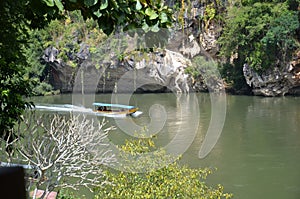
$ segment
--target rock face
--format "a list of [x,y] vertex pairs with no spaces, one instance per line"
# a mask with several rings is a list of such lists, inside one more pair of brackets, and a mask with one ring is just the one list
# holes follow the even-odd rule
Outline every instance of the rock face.
[[199,37],[199,41],[205,52],[209,53],[210,55],[214,56],[218,53],[219,49],[219,45],[217,44],[217,40],[220,34],[220,32],[222,28],[218,24],[214,23],[209,23],[205,29],[200,33]]
[[[175,33],[173,40],[170,41],[167,49],[159,52],[154,52],[138,56],[129,55],[125,57],[120,61],[118,56],[113,54],[108,55],[109,58],[99,64],[92,61],[93,57],[89,51],[89,47],[82,44],[78,53],[71,53],[67,55],[70,61],[78,65],[72,68],[71,65],[62,61],[58,57],[59,51],[52,47],[47,48],[42,58],[43,62],[48,64],[49,68],[49,83],[57,90],[64,92],[73,92],[74,85],[77,81],[78,74],[82,72],[82,80],[85,84],[84,89],[88,92],[93,92],[93,85],[98,81],[96,92],[100,93],[123,92],[130,92],[134,89],[137,92],[168,92],[172,91],[177,93],[193,91],[218,91],[224,89],[223,82],[213,77],[206,78],[200,75],[194,78],[185,73],[186,68],[191,65],[191,60],[199,55],[210,58],[215,56],[218,50],[217,39],[221,30],[217,24],[210,20],[206,21],[203,20],[205,12],[205,5],[198,1],[191,1],[191,13],[184,13],[184,27],[177,23],[177,29],[185,29]],[[95,78],[92,74],[98,74],[99,78]],[[208,71],[202,71],[204,75]]]
[[252,87],[253,95],[272,96],[283,96],[287,94],[300,95],[300,51],[299,51],[293,61],[285,68],[281,69],[276,67],[276,68],[267,71],[260,75],[248,66],[248,64],[244,64],[243,70],[244,76],[246,80],[248,85]]
[[125,58],[125,65],[129,66],[135,70],[136,70],[136,78],[131,81],[138,81],[138,91],[147,92],[153,92],[163,90],[169,90],[178,93],[185,93],[189,92],[188,77],[189,77],[184,71],[187,66],[191,65],[191,62],[179,53],[168,50],[165,50],[157,52],[144,54],[145,57],[138,61],[136,60],[135,56],[129,56]]
[[60,59],[58,59],[59,50],[54,47],[49,47],[44,51],[44,55],[41,58],[41,62],[44,64],[48,64],[49,68],[49,82],[53,87],[55,90],[59,90],[64,93],[64,92],[68,92],[72,91],[72,86],[71,88],[70,82],[72,79],[73,72],[74,70],[73,68],[69,66]]
[[[121,61],[113,54],[109,55],[109,61],[101,61],[100,67],[95,67],[99,61],[92,58],[88,58],[87,48],[80,51],[84,53],[83,57],[79,52],[76,58],[79,67],[71,67],[57,58],[58,50],[51,47],[46,49],[42,60],[50,66],[50,83],[53,85],[54,89],[58,89],[62,92],[72,92],[75,81],[84,81],[84,92],[94,92],[95,82],[99,82],[96,88],[96,93],[121,92],[161,92],[172,91],[178,93],[189,92],[188,75],[184,73],[186,67],[191,64],[189,60],[179,53],[168,50],[164,50],[150,53],[143,53],[127,56]],[[80,73],[82,73],[82,79],[79,80],[75,78],[80,77]]]
[[194,82],[194,83],[192,87],[194,91],[201,92],[213,92],[218,93],[224,91],[225,91],[225,87],[224,83],[222,79],[216,76],[211,76],[205,79],[203,76],[198,76],[198,77]]

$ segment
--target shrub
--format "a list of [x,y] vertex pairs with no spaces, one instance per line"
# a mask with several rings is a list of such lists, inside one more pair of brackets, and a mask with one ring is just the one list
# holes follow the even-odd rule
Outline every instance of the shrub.
[[[96,189],[96,199],[109,198],[164,198],[227,198],[231,198],[232,194],[223,192],[223,185],[218,185],[215,187],[208,186],[205,182],[207,176],[212,173],[212,170],[208,168],[198,169],[189,168],[188,166],[180,166],[178,158],[176,161],[162,168],[145,173],[129,172],[124,172],[112,170],[107,170],[106,174],[109,180],[113,184],[103,186]],[[126,141],[125,145],[120,147],[120,150],[125,151],[131,154],[139,154],[146,152],[153,151],[153,140],[149,138],[141,139]],[[161,154],[162,150],[157,150],[161,152],[155,154],[159,157],[165,158],[166,156]],[[140,165],[132,165],[137,167]]]

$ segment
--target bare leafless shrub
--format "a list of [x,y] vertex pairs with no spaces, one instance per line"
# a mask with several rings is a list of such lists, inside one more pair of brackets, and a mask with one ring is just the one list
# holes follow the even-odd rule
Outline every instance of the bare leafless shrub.
[[[105,165],[107,166],[117,161],[112,152],[108,149],[107,134],[113,127],[105,128],[106,122],[104,121],[101,122],[89,119],[85,116],[81,115],[76,115],[64,116],[56,114],[40,115],[32,113],[28,113],[23,119],[11,132],[12,139],[8,141],[2,139],[0,144],[1,163],[5,162],[16,163],[26,165],[26,169],[31,169],[31,175],[28,176],[28,190],[35,190],[42,189],[48,191],[61,188],[69,188],[78,189],[79,186],[84,186],[90,189],[94,186],[102,185],[108,182],[101,167]],[[13,148],[12,153],[6,150],[7,146]]]

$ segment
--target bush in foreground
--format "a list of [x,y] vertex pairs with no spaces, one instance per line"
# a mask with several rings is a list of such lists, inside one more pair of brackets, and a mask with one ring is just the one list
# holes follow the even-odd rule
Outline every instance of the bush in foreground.
[[[180,166],[178,159],[176,161],[162,168],[145,173],[127,172],[122,172],[113,170],[109,170],[105,173],[112,184],[97,188],[95,197],[96,199],[109,198],[154,198],[195,198],[199,199],[214,198],[231,198],[232,194],[224,192],[222,184],[215,187],[208,186],[205,182],[207,176],[212,173],[211,169],[206,168],[202,169],[193,169],[186,166]],[[149,150],[153,149],[153,140],[148,138],[146,139],[142,139],[127,141],[124,146],[120,147],[120,150],[125,151],[131,154],[136,153],[140,154],[144,152],[149,152]],[[166,158],[160,153],[156,153],[157,155]],[[138,151],[132,149],[144,149]],[[138,166],[137,164],[132,166]]]

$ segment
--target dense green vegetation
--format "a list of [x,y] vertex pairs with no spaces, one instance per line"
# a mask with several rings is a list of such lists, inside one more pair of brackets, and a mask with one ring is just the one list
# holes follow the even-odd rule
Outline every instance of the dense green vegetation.
[[[176,161],[161,168],[152,170],[152,171],[145,173],[132,172],[138,167],[149,166],[145,161],[145,165],[139,165],[133,162],[129,159],[127,159],[130,164],[131,161],[131,166],[128,166],[128,170],[123,172],[108,170],[106,174],[113,185],[106,185],[97,189],[96,192],[96,199],[109,198],[156,198],[196,198],[200,199],[211,198],[231,198],[233,194],[225,193],[222,185],[217,185],[217,187],[210,187],[204,182],[207,176],[212,173],[212,170],[207,168],[201,169],[193,169],[186,166],[181,166],[177,159]],[[132,155],[138,155],[152,151],[156,149],[154,158],[161,161],[168,161],[168,156],[161,150],[156,148],[153,141],[153,138],[142,138],[144,139],[130,140],[125,142],[125,144],[120,147],[121,150],[131,154]],[[156,160],[150,161],[152,165]],[[158,160],[156,164],[160,164]],[[126,161],[126,156],[123,157]],[[143,160],[142,162],[139,164],[143,164]]]
[[[242,68],[244,63],[248,63],[252,68],[259,72],[261,72],[271,68],[277,67],[281,68],[286,66],[286,63],[292,59],[292,55],[296,49],[299,49],[299,21],[300,17],[299,12],[299,0],[273,1],[250,1],[233,2],[232,5],[227,7],[227,11],[225,15],[224,26],[222,34],[218,41],[221,47],[220,56],[223,56],[228,60],[223,66],[223,73],[226,79],[233,82],[236,87],[241,87],[243,83]],[[234,57],[233,61],[229,62],[229,59]]]
[[30,106],[31,104],[23,99],[23,98],[31,95],[31,90],[34,82],[30,79],[23,76],[30,65],[23,50],[27,47],[28,35],[28,31],[31,27],[35,27],[44,23],[45,19],[42,17],[33,22],[29,21],[28,17],[33,20],[38,17],[39,13],[34,13],[30,6],[31,4],[26,1],[20,0],[22,1],[0,1],[0,10],[1,14],[0,23],[1,27],[0,34],[1,35],[0,40],[0,136],[6,135],[7,130],[13,126],[15,121],[19,118],[25,108]]
[[80,44],[84,43],[84,44],[89,46],[90,52],[96,51],[95,47],[107,37],[98,26],[97,21],[90,19],[84,20],[79,11],[74,11],[72,12],[65,12],[65,19],[56,20],[58,19],[53,20],[46,26],[42,29],[35,29],[29,31],[30,38],[28,47],[24,50],[27,58],[31,66],[26,72],[26,77],[33,79],[37,82],[32,91],[33,95],[44,95],[53,94],[53,88],[51,84],[49,84],[49,75],[50,65],[41,62],[41,57],[47,47],[54,47],[59,50],[58,58],[65,62],[68,65],[72,67],[77,67],[78,60],[75,55],[80,51]]

